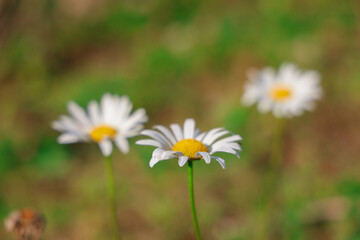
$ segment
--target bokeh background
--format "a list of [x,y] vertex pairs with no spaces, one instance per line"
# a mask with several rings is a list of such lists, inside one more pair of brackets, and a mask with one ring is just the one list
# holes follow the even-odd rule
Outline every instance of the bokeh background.
[[[360,33],[360,1],[317,0],[242,1],[138,0],[115,1],[107,0],[0,0],[0,216],[3,220],[12,210],[27,207],[36,208],[46,215],[48,225],[43,239],[58,240],[62,239],[83,240],[109,239],[108,210],[102,157],[96,144],[59,145],[56,141],[58,133],[51,129],[50,123],[66,112],[67,101],[73,100],[84,106],[92,99],[99,100],[103,93],[108,92],[129,96],[136,108],[145,107],[150,118],[146,128],[156,124],[182,123],[186,117],[194,117],[202,130],[223,126],[244,137],[241,159],[225,154],[228,169],[224,170],[214,160],[209,166],[199,161],[195,166],[195,193],[201,230],[205,239],[244,240],[253,239],[297,239],[352,240],[360,239]],[[120,226],[124,239],[194,239],[187,187],[187,168],[179,168],[176,161],[161,162],[151,170],[148,165],[153,148],[135,145],[132,138],[130,154],[124,156],[116,150],[113,156],[116,172]],[[260,207],[269,166],[268,161],[276,120],[271,114],[260,115],[254,107],[246,108],[240,105],[247,69],[268,66],[278,67],[284,61],[294,62],[304,69],[313,69],[321,72],[324,94],[315,111],[287,121],[283,146],[284,158],[281,166],[282,172],[276,195],[276,203],[271,210]],[[1,227],[0,239],[12,239]]]

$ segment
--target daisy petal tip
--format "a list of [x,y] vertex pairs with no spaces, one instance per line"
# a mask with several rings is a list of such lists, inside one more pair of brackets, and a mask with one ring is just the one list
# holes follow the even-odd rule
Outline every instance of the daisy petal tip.
[[119,150],[124,154],[128,154],[129,153],[129,149],[125,150],[127,149],[121,149],[123,150]]
[[50,125],[52,129],[57,130],[59,129],[61,125],[60,125],[59,121],[53,121]]
[[60,144],[64,144],[58,136],[57,141],[57,143]]
[[104,140],[98,143],[100,149],[102,153],[105,157],[107,157],[111,155],[113,149],[112,142],[107,139],[108,140]]
[[64,133],[60,135],[57,139],[57,140],[59,144],[68,144],[75,143],[81,140],[79,138],[78,136],[66,133]]
[[69,107],[75,105],[77,105],[75,101],[71,100],[70,99],[67,103],[68,108]]
[[149,163],[150,168],[153,168],[155,164],[157,164],[159,160],[155,158],[152,158]]
[[179,157],[178,163],[180,167],[182,167],[187,163],[188,159],[188,157],[184,156],[180,156],[182,157]]
[[105,157],[109,157],[111,153],[110,152],[106,152],[102,151],[103,156]]
[[129,144],[126,138],[119,138],[115,140],[115,144],[120,151],[124,154],[127,154],[129,151]]

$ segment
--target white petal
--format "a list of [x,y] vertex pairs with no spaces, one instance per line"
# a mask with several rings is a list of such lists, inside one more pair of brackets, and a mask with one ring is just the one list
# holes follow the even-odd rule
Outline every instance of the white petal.
[[157,158],[161,158],[161,156],[164,151],[162,148],[157,148],[153,151],[152,156],[152,157]]
[[80,139],[79,136],[72,134],[68,133],[65,133],[61,134],[58,138],[58,143],[63,144],[68,144],[77,142],[81,141],[81,137]]
[[232,135],[234,136],[227,137],[220,140],[215,143],[214,146],[215,144],[219,145],[224,143],[233,142],[239,141],[243,139],[238,135]]
[[278,104],[275,104],[273,108],[273,111],[272,111],[275,117],[278,118],[286,117],[290,118],[291,116],[291,114],[286,114],[282,105]]
[[154,165],[160,161],[160,159],[155,158],[151,158],[150,163],[149,161],[149,166],[152,168]]
[[164,136],[170,141],[172,145],[175,145],[177,141],[176,140],[174,136],[169,129],[165,127],[160,125],[157,125],[153,127],[158,130],[162,133],[163,133]]
[[172,151],[164,151],[161,156],[162,159],[169,159],[181,156],[182,156],[184,155],[180,152]]
[[267,86],[273,84],[276,80],[276,76],[277,76],[276,72],[273,68],[267,67],[265,68],[259,72],[259,78],[264,81],[262,82]]
[[78,122],[86,127],[88,127],[90,124],[90,122],[84,110],[79,105],[72,101],[68,103],[68,110],[70,113]]
[[152,157],[155,158],[163,160],[165,160],[173,158],[180,156],[183,156],[183,154],[179,152],[173,151],[169,151],[159,148],[158,148],[153,151]]
[[183,167],[186,163],[188,161],[188,157],[186,156],[180,156],[178,160],[178,163],[180,167]]
[[174,134],[177,141],[180,141],[184,139],[183,136],[183,134],[181,128],[178,124],[171,124],[170,127]]
[[120,127],[125,131],[129,131],[128,130],[133,128],[138,125],[141,124],[141,125],[148,120],[145,110],[143,108],[139,108],[141,109],[138,109],[133,113],[131,115],[124,123],[122,123]]
[[122,137],[115,139],[115,141],[114,141],[119,150],[123,153],[126,154],[129,152],[129,144],[126,138],[120,138]]
[[85,130],[84,126],[79,126],[79,123],[75,120],[71,118],[68,116],[61,116],[60,120],[57,122],[63,126],[63,130],[61,131],[69,131],[80,132]]
[[193,119],[186,119],[184,123],[184,128],[183,126],[184,134],[184,139],[192,139],[194,138],[195,128],[195,120]]
[[200,133],[195,139],[198,141],[202,142],[204,137],[205,137],[206,133],[207,132],[202,132],[204,133]]
[[271,100],[267,99],[264,99],[260,100],[257,106],[258,111],[263,114],[266,113],[271,110],[272,106],[273,106],[273,102]]
[[137,141],[136,140],[136,144],[140,145],[144,145],[157,147],[162,148],[164,147],[161,143],[156,141],[152,139],[142,139]]
[[238,158],[240,157],[238,152],[235,150],[230,148],[224,147],[219,147],[217,148],[212,150],[210,153],[211,154],[218,152],[223,152],[233,154],[237,156]]
[[213,156],[210,158],[214,159],[219,162],[219,163],[224,170],[226,168],[225,161],[226,160],[222,160],[224,159],[217,157]]
[[230,142],[232,143],[226,143],[218,146],[216,147],[221,147],[223,146],[229,148],[231,148],[235,150],[241,151],[241,147],[239,143],[235,142]]
[[127,96],[123,96],[119,98],[118,101],[116,112],[115,119],[119,119],[119,122],[122,123],[123,121],[123,120],[127,119],[130,114],[132,108],[132,104]]
[[[61,119],[53,122],[52,125],[53,128],[58,131],[63,132],[67,134],[73,135],[77,137],[78,139],[78,141],[88,141],[89,139],[87,131],[80,126],[76,125],[78,124],[74,122],[74,120],[67,116],[61,116]],[[60,139],[60,141],[66,141],[68,140],[64,140]]]
[[111,123],[113,112],[114,114],[114,107],[113,103],[114,103],[112,95],[109,93],[105,93],[102,97],[100,103],[101,107],[102,121],[104,121],[106,123]]
[[207,145],[211,145],[214,142],[219,138],[225,135],[230,133],[229,131],[224,129],[224,130],[217,132],[208,137],[207,136],[207,141],[203,141],[203,143]]
[[54,120],[51,124],[51,127],[56,130],[61,132],[62,131],[66,130],[66,129],[61,121],[57,120],[55,122]]
[[102,121],[101,119],[101,115],[99,106],[97,102],[95,101],[91,101],[88,105],[88,111],[90,119],[91,120],[93,124],[98,124]]
[[197,138],[201,133],[200,129],[196,128],[198,129],[195,129],[194,136],[194,138]]
[[120,133],[119,134],[125,138],[131,138],[139,135],[140,131],[144,128],[142,124],[138,124],[138,125],[133,126],[129,129],[125,130],[121,129],[121,127],[118,129],[120,129]]
[[199,154],[203,157],[205,162],[208,164],[210,164],[211,160],[211,157],[209,153],[205,152],[198,152],[198,154]]
[[144,129],[146,130],[141,131],[141,134],[147,136],[148,136],[159,142],[164,146],[165,146],[169,149],[173,148],[172,147],[171,143],[160,133],[154,130]]
[[257,101],[258,98],[259,97],[251,92],[244,90],[246,91],[242,97],[241,96],[240,102],[245,106],[249,106],[253,104]]
[[[161,149],[160,151],[157,152],[159,153],[153,153],[153,157],[151,159],[149,163],[150,167],[152,167],[157,163],[160,161],[168,160],[177,156],[168,154],[166,155],[169,155],[165,158],[163,158],[160,156],[158,155],[165,155],[163,154],[159,154],[161,153]],[[167,152],[169,151],[164,151]]]
[[113,148],[112,143],[109,139],[105,139],[101,141],[98,144],[103,155],[107,157],[108,156],[111,154]]
[[224,128],[216,128],[212,129],[206,133],[206,134],[202,141],[204,143],[206,143],[213,135],[214,134],[220,131],[224,130]]

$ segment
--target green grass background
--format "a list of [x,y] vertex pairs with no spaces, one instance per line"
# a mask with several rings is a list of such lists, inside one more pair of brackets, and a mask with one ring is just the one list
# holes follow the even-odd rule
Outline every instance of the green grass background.
[[[103,161],[96,144],[59,145],[56,141],[58,133],[51,129],[50,123],[66,112],[66,103],[72,99],[84,107],[92,99],[99,100],[104,92],[130,96],[135,108],[145,107],[150,118],[147,129],[156,124],[182,123],[186,117],[194,117],[202,130],[223,126],[244,137],[241,159],[225,154],[227,169],[223,171],[217,162],[206,165],[200,161],[195,164],[195,193],[201,230],[205,239],[242,240],[255,239],[288,239],[360,240],[360,94],[360,24],[360,1],[313,0],[251,1],[129,0],[120,2],[108,0],[41,0],[37,1],[13,0],[1,0],[0,8],[0,218],[4,218],[14,209],[33,207],[44,213],[48,221],[44,239],[96,240],[110,238]],[[117,151],[113,155],[116,172],[120,226],[124,239],[194,239],[187,189],[187,168],[179,168],[176,161],[161,162],[152,169],[147,165],[153,148],[135,145],[132,138],[130,154],[124,155]],[[274,208],[271,212],[258,207],[266,175],[269,168],[267,163],[276,121],[271,114],[261,115],[253,108],[246,108],[240,105],[247,69],[268,66],[278,67],[284,61],[294,62],[304,69],[314,69],[320,72],[325,95],[314,112],[287,121],[284,140],[284,160]],[[0,239],[12,239],[1,228]],[[261,236],[264,226],[267,231]]]

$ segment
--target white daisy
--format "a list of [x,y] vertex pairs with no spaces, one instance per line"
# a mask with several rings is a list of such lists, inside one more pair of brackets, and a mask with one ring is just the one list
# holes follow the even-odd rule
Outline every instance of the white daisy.
[[56,130],[63,133],[58,138],[58,142],[61,144],[66,144],[78,142],[90,142],[92,141],[98,143],[101,151],[104,156],[109,156],[112,152],[113,147],[112,140],[121,152],[126,153],[129,151],[129,145],[127,139],[128,138],[136,136],[143,128],[143,124],[148,120],[144,109],[139,109],[131,114],[132,105],[127,96],[118,97],[118,96],[107,93],[102,96],[102,98],[99,105],[96,101],[92,101],[87,105],[88,111],[87,112],[74,102],[68,102],[68,110],[71,116],[61,116],[59,120],[53,122],[52,127]]
[[266,68],[260,71],[250,71],[249,76],[250,81],[245,87],[245,92],[242,98],[242,102],[246,105],[251,105],[257,102],[259,112],[264,113],[271,111],[277,117],[289,117],[298,116],[302,114],[304,110],[311,111],[314,107],[314,101],[320,99],[322,95],[322,90],[319,85],[320,81],[320,75],[315,71],[302,71],[293,64],[286,63],[282,65],[277,73],[271,68]]
[[160,161],[174,158],[178,158],[178,163],[180,167],[184,166],[188,160],[196,160],[203,159],[208,165],[212,158],[219,162],[221,166],[225,169],[225,162],[222,158],[211,155],[217,152],[224,152],[233,154],[239,157],[238,151],[242,150],[239,143],[237,142],[243,139],[238,135],[233,135],[225,137],[224,136],[232,133],[223,128],[215,128],[207,132],[200,132],[200,130],[195,128],[195,119],[185,119],[183,130],[178,124],[171,124],[169,129],[160,125],[153,127],[157,130],[144,130],[140,133],[153,139],[146,139],[138,140],[135,144],[152,146],[157,147],[153,152],[149,165],[152,167]]

